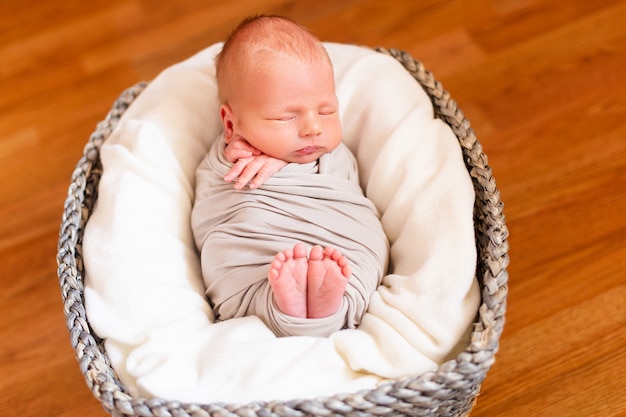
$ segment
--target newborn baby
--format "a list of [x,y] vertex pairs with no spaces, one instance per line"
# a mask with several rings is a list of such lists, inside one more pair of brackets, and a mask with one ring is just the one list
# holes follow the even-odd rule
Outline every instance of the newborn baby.
[[356,327],[367,309],[369,298],[386,272],[389,247],[376,210],[360,189],[355,158],[341,141],[341,131],[332,64],[321,42],[306,29],[287,19],[276,16],[259,16],[243,21],[227,40],[216,62],[221,118],[224,130],[198,168],[196,175],[196,197],[192,214],[192,227],[201,258],[202,270],[209,300],[219,320],[255,314],[279,336],[296,335],[326,336],[340,329]]

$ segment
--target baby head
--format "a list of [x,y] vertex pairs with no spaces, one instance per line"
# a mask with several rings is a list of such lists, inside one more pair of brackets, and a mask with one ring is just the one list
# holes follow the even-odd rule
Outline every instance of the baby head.
[[323,154],[336,148],[341,141],[341,130],[332,63],[322,43],[307,29],[288,19],[277,16],[257,16],[245,20],[233,31],[216,60],[217,78],[221,106],[220,113],[224,129],[224,136],[227,143],[236,138],[242,138],[267,155],[290,162],[305,163],[314,161]]

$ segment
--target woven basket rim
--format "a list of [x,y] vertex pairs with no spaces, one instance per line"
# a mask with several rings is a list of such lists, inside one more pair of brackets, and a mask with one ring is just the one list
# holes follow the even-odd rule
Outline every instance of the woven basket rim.
[[463,416],[470,412],[488,370],[494,362],[505,320],[508,277],[508,233],[499,192],[485,154],[469,122],[450,95],[423,65],[406,52],[394,49],[374,48],[378,52],[390,55],[403,65],[430,97],[436,115],[450,126],[457,137],[475,192],[474,220],[478,259],[476,272],[481,290],[482,303],[477,314],[469,346],[455,358],[439,366],[436,370],[381,383],[374,389],[313,399],[297,399],[289,401],[263,401],[246,404],[212,403],[208,404],[186,403],[157,398],[132,398],[111,366],[102,342],[89,326],[84,306],[82,247],[83,231],[97,197],[97,189],[102,170],[99,158],[100,147],[115,127],[121,116],[149,83],[141,82],[124,91],[115,102],[105,119],[100,122],[88,142],[72,176],[59,233],[57,258],[59,282],[70,339],[87,385],[106,410],[114,416],[201,415],[265,416],[269,414],[281,416],[326,415],[420,415]]

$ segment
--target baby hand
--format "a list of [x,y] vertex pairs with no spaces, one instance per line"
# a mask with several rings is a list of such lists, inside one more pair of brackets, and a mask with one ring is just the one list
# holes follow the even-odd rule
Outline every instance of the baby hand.
[[270,177],[289,163],[282,160],[271,157],[264,154],[239,159],[233,166],[224,178],[227,181],[232,181],[236,179],[235,186],[236,189],[241,189],[248,184],[251,189],[257,188],[263,184]]
[[223,179],[229,182],[236,180],[235,185],[235,189],[242,189],[245,185],[249,184],[250,188],[255,189],[262,185],[265,181],[282,168],[287,165],[287,162],[265,155],[242,138],[238,137],[229,142],[225,150],[225,156],[227,160],[235,163]]
[[245,139],[239,136],[237,136],[228,142],[224,151],[226,159],[230,162],[236,162],[240,159],[258,155],[262,154],[262,152],[253,146],[248,143]]

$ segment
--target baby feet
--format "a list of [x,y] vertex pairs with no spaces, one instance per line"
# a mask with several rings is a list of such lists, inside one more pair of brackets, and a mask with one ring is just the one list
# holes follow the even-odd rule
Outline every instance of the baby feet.
[[305,318],[320,318],[332,315],[339,309],[346,286],[351,274],[347,259],[339,250],[329,247],[323,248],[319,245],[313,246],[307,260],[306,246],[298,242],[293,248],[277,253],[270,267],[268,278],[274,294],[275,301],[279,309],[284,313],[291,316]]
[[339,308],[341,304],[342,298],[346,285],[351,274],[347,258],[341,254],[339,250],[328,247],[323,249],[318,244],[312,248],[309,257],[307,279],[307,316],[310,318],[320,318],[329,316],[335,313]]
[[270,267],[268,278],[273,291],[276,304],[281,311],[286,314],[295,317],[307,318],[307,279],[308,263],[306,247],[300,243],[295,245],[293,249],[288,249],[277,253]]

